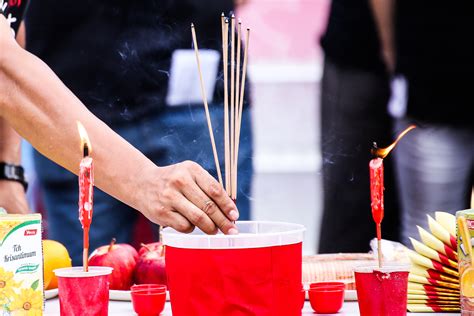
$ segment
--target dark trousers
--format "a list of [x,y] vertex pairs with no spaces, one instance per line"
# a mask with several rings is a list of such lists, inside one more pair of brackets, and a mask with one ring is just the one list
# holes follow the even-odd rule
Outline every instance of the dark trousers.
[[[388,77],[382,74],[339,66],[326,58],[322,82],[321,111],[321,139],[323,163],[322,169],[323,185],[323,211],[319,249],[319,253],[352,252],[365,252],[369,250],[369,241],[376,236],[375,225],[372,219],[370,203],[369,162],[371,158],[370,149],[375,140],[380,147],[387,147],[393,140],[391,119],[387,111],[387,104],[390,93]],[[399,240],[399,217],[397,196],[392,166],[392,158],[390,154],[384,161],[385,177],[385,217],[382,223],[382,239]]]
[[427,214],[434,216],[434,211],[445,211],[454,214],[457,210],[469,209],[474,176],[474,128],[466,126],[453,126],[431,122],[421,122],[407,117],[397,121],[395,128],[399,132],[411,124],[417,124],[417,128],[409,133],[397,146],[394,152],[396,171],[398,181],[401,205],[401,238],[404,245],[411,246],[410,237],[418,238],[417,225],[428,230]]

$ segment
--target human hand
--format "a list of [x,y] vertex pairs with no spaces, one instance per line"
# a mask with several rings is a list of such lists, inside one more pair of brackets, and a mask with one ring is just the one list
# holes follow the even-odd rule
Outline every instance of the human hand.
[[187,233],[192,232],[195,226],[199,227],[202,231],[208,234],[216,234],[218,229],[227,234],[238,234],[237,227],[231,222],[238,219],[239,214],[234,203],[219,183],[206,171],[196,163],[188,161],[177,164],[158,168],[143,173],[145,178],[143,192],[147,192],[142,199],[144,204],[140,211],[152,221],[163,226],[170,226],[178,231]]
[[7,210],[8,213],[13,214],[26,214],[30,213],[23,185],[21,183],[14,181],[0,180],[0,206]]

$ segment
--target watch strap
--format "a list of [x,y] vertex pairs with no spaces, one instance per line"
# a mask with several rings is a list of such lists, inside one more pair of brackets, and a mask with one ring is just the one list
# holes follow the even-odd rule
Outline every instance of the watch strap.
[[4,180],[15,181],[21,183],[26,191],[28,186],[28,184],[26,180],[24,169],[22,166],[3,162],[0,162],[0,180]]

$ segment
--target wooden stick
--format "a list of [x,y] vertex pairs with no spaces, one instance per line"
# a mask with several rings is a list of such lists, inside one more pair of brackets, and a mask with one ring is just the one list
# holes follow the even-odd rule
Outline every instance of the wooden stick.
[[230,197],[231,170],[230,172],[230,155],[229,132],[229,119],[228,88],[228,22],[223,12],[221,16],[222,40],[222,52],[224,83],[224,141],[225,163],[225,190]]
[[[234,164],[235,136],[235,79],[235,16],[236,15],[232,14],[231,19],[231,79],[230,88],[231,92],[230,119],[230,141],[231,145],[230,154],[231,154],[230,158],[231,180],[235,176],[233,175],[234,167],[233,169]],[[232,185],[234,181],[231,181],[231,196],[233,196],[234,189]]]
[[240,128],[239,122],[241,121],[239,117],[239,97],[240,69],[241,41],[241,23],[240,19],[238,23],[237,34],[237,50],[236,65],[235,102],[235,129],[236,131],[234,137],[235,137],[234,144],[235,148],[234,149],[234,157],[232,187],[233,188],[232,197],[235,201],[237,193],[237,172],[238,166],[237,168],[238,162],[237,157],[238,135],[238,131]]
[[90,227],[85,225],[83,228],[83,270],[84,272],[88,272],[88,267],[89,267],[88,263],[89,251],[89,235]]
[[[244,96],[247,70],[248,58],[248,50],[249,44],[250,30],[251,29],[247,28],[246,37],[246,41],[244,51],[244,59],[243,64],[242,81],[240,87],[240,94],[239,101],[238,116],[239,120],[237,126],[237,133],[236,142],[237,140],[236,148],[236,152],[235,159],[236,163],[235,172],[236,176],[235,177],[235,187],[237,187],[237,171],[239,151],[240,138],[241,124],[243,108]],[[237,190],[234,197],[237,198]]]
[[201,86],[201,90],[206,116],[208,126],[211,142],[218,177],[219,182],[222,186],[223,184],[219,161],[217,152],[214,138],[212,125],[210,116],[208,106],[207,96],[202,74],[198,47],[197,43],[197,39],[195,29],[193,24],[191,24],[191,29],[193,41],[197,64],[198,70]]
[[383,261],[382,252],[381,239],[377,239],[377,243],[378,243],[377,247],[378,253],[378,262],[379,268],[382,268],[382,259]]
[[89,249],[85,248],[83,250],[83,270],[84,272],[88,272],[88,250]]

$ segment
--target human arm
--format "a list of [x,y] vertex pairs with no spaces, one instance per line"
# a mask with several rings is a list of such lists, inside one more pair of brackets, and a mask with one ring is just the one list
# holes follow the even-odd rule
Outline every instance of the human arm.
[[195,224],[208,233],[215,233],[218,228],[227,233],[235,233],[235,226],[230,220],[237,220],[238,214],[234,204],[214,178],[195,163],[187,162],[159,168],[91,113],[43,62],[20,47],[12,40],[4,18],[0,15],[0,117],[4,118],[18,133],[26,139],[41,153],[72,172],[77,174],[82,152],[76,122],[80,121],[86,129],[92,144],[92,152],[95,168],[95,184],[104,191],[141,212],[154,222],[164,226],[170,226],[180,231],[187,232],[191,231]]
[[[22,214],[29,213],[29,209],[24,188],[22,184],[19,182],[8,180],[0,180],[0,206],[6,209],[10,213],[18,213]],[[21,138],[7,123],[3,118],[0,118],[0,162],[16,165],[21,165]],[[17,36],[17,42],[24,48],[24,22]]]
[[17,33],[16,38],[17,43],[23,48],[27,47],[26,46],[26,35],[25,22],[23,21],[20,25],[20,26]]
[[[6,209],[10,213],[17,213],[22,214],[29,213],[29,208],[27,203],[25,191],[23,185],[19,182],[8,180],[0,180],[0,206]],[[16,165],[20,165],[21,161],[21,137],[8,125],[4,119],[0,118],[0,162]]]
[[395,23],[394,19],[395,15],[395,0],[369,0],[376,25],[381,47],[381,53],[388,71],[393,74],[395,68],[396,59],[395,48]]

